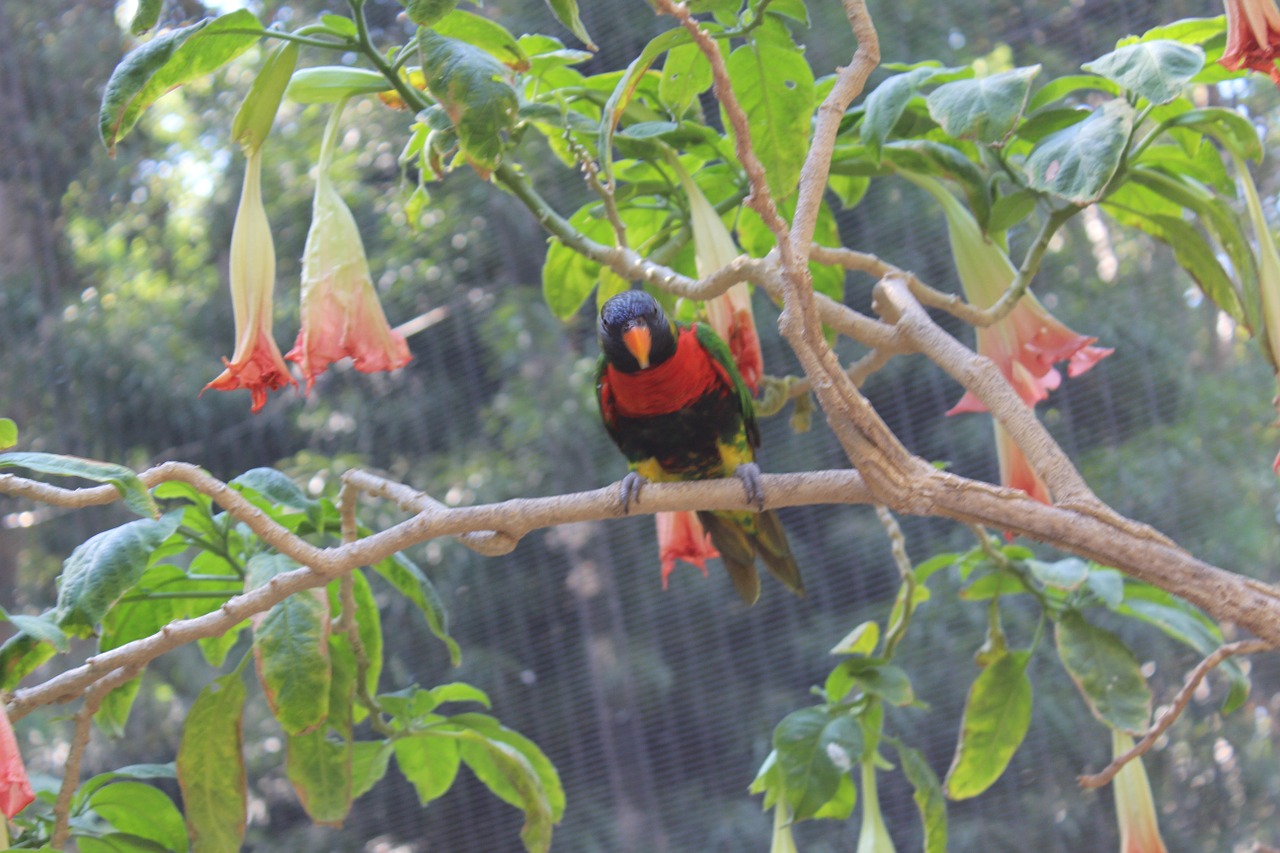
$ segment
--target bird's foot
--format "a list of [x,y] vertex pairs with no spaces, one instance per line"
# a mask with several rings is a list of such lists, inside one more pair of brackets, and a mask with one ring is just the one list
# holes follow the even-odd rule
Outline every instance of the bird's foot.
[[746,495],[747,501],[755,506],[757,511],[763,511],[765,500],[760,470],[756,463],[744,463],[737,466],[733,475],[741,481]]
[[627,474],[621,482],[620,493],[620,498],[623,514],[629,514],[632,503],[639,503],[640,490],[648,483],[648,479],[636,472],[632,471]]

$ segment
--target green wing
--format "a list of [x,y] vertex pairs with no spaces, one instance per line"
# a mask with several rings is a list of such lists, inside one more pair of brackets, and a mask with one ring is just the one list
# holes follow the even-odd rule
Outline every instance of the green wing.
[[761,442],[755,418],[754,403],[750,390],[741,376],[728,345],[715,332],[710,326],[704,323],[695,323],[694,328],[698,341],[714,360],[724,367],[733,382],[738,398],[748,440],[752,448],[757,448]]

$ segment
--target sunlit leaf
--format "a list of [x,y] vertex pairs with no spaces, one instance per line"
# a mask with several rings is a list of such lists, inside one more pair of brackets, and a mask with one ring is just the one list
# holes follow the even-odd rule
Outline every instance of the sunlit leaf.
[[453,11],[457,4],[458,0],[397,0],[405,8],[408,19],[421,27],[430,27],[446,15]]
[[1030,724],[1032,705],[1032,686],[1026,671],[1028,652],[1017,652],[1003,655],[982,670],[970,690],[964,710],[957,750],[945,781],[945,790],[948,797],[957,800],[974,797],[986,790],[1001,776],[1025,736]]
[[246,51],[259,39],[263,27],[249,10],[241,9],[214,19],[210,19],[162,34],[128,53],[116,67],[106,85],[99,117],[100,135],[108,150],[113,152],[118,141],[128,134],[144,111],[161,96],[175,88],[212,72]]
[[342,66],[317,66],[297,70],[293,75],[284,93],[285,97],[302,104],[323,103],[332,103],[351,96],[382,93],[390,88],[387,78],[377,72],[361,68]]
[[1077,204],[1088,204],[1100,199],[1120,164],[1132,128],[1135,115],[1133,108],[1121,98],[1106,102],[1081,122],[1047,136],[1035,147],[1024,166],[1030,186]]
[[[556,317],[566,321],[575,315],[589,296],[599,280],[602,267],[598,262],[591,260],[554,237],[549,244],[542,270],[543,294],[548,306]],[[596,215],[595,205],[582,206],[569,220],[569,224],[590,239],[607,244],[612,244],[612,230],[610,224],[602,217]]]
[[457,135],[461,154],[483,177],[487,177],[498,164],[516,116],[517,99],[514,91],[506,81],[505,68],[488,53],[465,42],[444,37],[425,29],[419,31],[418,39],[423,58],[423,71],[428,92],[447,111]]
[[[557,772],[551,762],[535,743],[519,733],[503,725],[491,716],[475,713],[465,713],[450,718],[450,725],[463,726],[479,733],[489,740],[501,743],[514,749],[533,770],[547,805],[552,823],[558,822],[563,815],[566,803],[563,789]],[[514,806],[519,803],[509,800]]]
[[176,762],[189,835],[198,853],[238,853],[242,845],[247,817],[247,787],[242,747],[242,717],[246,691],[239,673],[233,672],[215,680],[203,689],[187,714]]
[[429,730],[421,734],[397,738],[393,743],[397,766],[417,791],[421,804],[425,806],[448,791],[456,776],[461,761],[458,742],[455,738],[434,734]]
[[18,438],[18,429],[16,424],[12,419],[6,418],[0,418],[0,450],[4,450],[17,444]]
[[1205,54],[1200,47],[1169,40],[1150,40],[1127,45],[1082,66],[1086,70],[1112,80],[1122,87],[1156,104],[1168,103],[1178,97],[1187,85],[1204,66]]
[[56,618],[60,627],[76,636],[86,636],[94,630],[117,599],[134,586],[145,570],[152,553],[176,530],[182,515],[182,510],[173,510],[157,520],[145,519],[132,522],[96,535],[76,548],[64,563],[57,599]]
[[808,149],[811,115],[814,105],[814,81],[812,70],[799,49],[774,43],[753,42],[735,49],[728,58],[727,66],[736,96],[747,117],[751,143],[764,168],[770,189],[775,199],[783,200],[795,193],[801,168]]
[[711,65],[698,45],[688,44],[676,46],[670,49],[664,62],[659,88],[659,94],[662,101],[675,115],[682,115],[693,103],[699,95],[711,87],[713,80]]
[[265,141],[270,132],[284,94],[297,63],[299,48],[295,42],[283,42],[270,52],[267,59],[233,118],[231,129],[231,138],[248,152],[256,151]]
[[351,797],[357,799],[367,792],[385,776],[391,756],[395,753],[392,742],[385,741],[362,741],[352,744],[352,756],[351,760],[352,774]]
[[130,25],[130,31],[132,35],[139,36],[144,34],[154,27],[158,20],[163,6],[163,0],[138,0]]
[[513,35],[505,27],[487,18],[462,10],[454,10],[437,22],[433,29],[439,35],[460,40],[485,51],[507,67],[519,72],[527,71],[530,67],[530,59]]
[[315,823],[340,826],[350,810],[352,799],[352,754],[350,741],[327,736],[324,726],[304,734],[286,736],[285,772],[308,816]]
[[166,850],[184,853],[188,848],[188,838],[183,816],[169,796],[156,787],[141,782],[121,781],[98,788],[87,801],[88,807],[118,831],[154,842]]
[[1056,644],[1060,659],[1096,717],[1113,728],[1132,733],[1144,733],[1150,719],[1152,695],[1135,656],[1115,634],[1089,623],[1077,612],[1072,611],[1064,615],[1056,624]]

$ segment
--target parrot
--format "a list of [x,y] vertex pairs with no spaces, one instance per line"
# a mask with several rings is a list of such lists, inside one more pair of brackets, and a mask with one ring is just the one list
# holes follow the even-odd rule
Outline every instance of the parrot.
[[755,563],[758,556],[773,575],[795,594],[804,596],[803,582],[777,513],[763,510],[764,497],[754,453],[760,442],[752,397],[725,342],[705,323],[683,324],[670,320],[656,299],[644,290],[627,290],[608,299],[601,308],[597,330],[601,353],[597,364],[596,387],[599,406],[606,431],[627,459],[629,472],[622,482],[622,505],[626,513],[645,483],[738,477],[742,482],[748,498],[760,511],[700,511],[696,514],[722,558],[736,592],[747,605],[755,604],[761,592]]

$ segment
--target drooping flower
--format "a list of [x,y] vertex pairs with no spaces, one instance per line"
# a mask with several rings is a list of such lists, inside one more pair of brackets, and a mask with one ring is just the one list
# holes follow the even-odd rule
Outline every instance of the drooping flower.
[[655,514],[661,564],[661,574],[663,589],[667,589],[669,577],[678,559],[696,566],[707,576],[706,560],[720,556],[694,511],[674,512],[660,512]]
[[343,103],[339,103],[327,124],[322,145],[313,204],[313,217],[305,246],[302,267],[302,326],[294,346],[285,357],[301,365],[308,391],[332,362],[351,356],[356,369],[363,372],[389,371],[404,366],[411,358],[405,338],[390,328],[374,289],[369,268],[356,220],[336,189],[330,175]]
[[222,391],[244,388],[252,393],[252,412],[257,413],[265,404],[268,392],[296,383],[291,376],[272,335],[271,325],[275,274],[275,251],[261,191],[261,146],[248,153],[241,197],[232,232],[229,273],[236,330],[236,346],[231,360],[223,359],[225,371],[204,387]]
[[11,819],[35,799],[21,755],[18,748],[16,737],[4,707],[0,704],[0,810],[7,818]]
[[[1113,786],[1121,840],[1120,853],[1168,853],[1160,833],[1151,788],[1141,757],[1137,757],[1125,764],[1113,780]],[[1112,730],[1113,757],[1121,755],[1131,749],[1135,743],[1128,733]]]
[[[740,281],[722,294],[707,301],[705,306],[709,324],[728,345],[741,375],[753,394],[757,392],[763,373],[763,357],[752,308],[750,284]],[[741,254],[719,214],[687,172],[678,162],[673,161],[677,175],[689,201],[690,219],[694,245],[696,270],[699,277],[705,277],[726,266]]]
[[862,810],[862,821],[856,853],[896,853],[896,849],[885,825],[878,801],[878,794],[876,782],[876,769],[871,761],[863,761],[861,769],[862,790],[861,794]]
[[[1096,338],[1078,334],[1057,320],[1032,293],[1025,294],[1006,317],[976,331],[978,353],[992,360],[1024,402],[1032,408],[1060,385],[1062,378],[1055,364],[1066,360],[1068,376],[1076,378],[1114,350],[1093,346]],[[947,220],[951,249],[967,300],[977,308],[988,308],[1000,298],[1016,278],[1017,272],[1003,248],[983,235],[978,223],[960,202],[936,180],[916,175],[903,175],[931,193],[941,205]],[[1023,490],[1036,499],[1049,504],[1049,491],[1012,438],[996,423],[996,439],[1002,484]],[[978,397],[968,390],[947,415],[988,410]]]
[[1280,10],[1274,0],[1224,0],[1227,22],[1227,46],[1219,62],[1232,71],[1247,68],[1268,74],[1276,84],[1280,86],[1280,71],[1276,65],[1276,60],[1280,55]]

